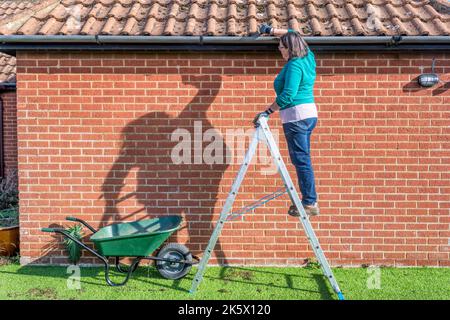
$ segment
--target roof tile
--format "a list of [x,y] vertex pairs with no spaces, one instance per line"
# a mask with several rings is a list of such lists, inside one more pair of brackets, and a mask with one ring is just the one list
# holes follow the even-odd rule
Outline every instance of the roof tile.
[[[47,7],[56,2],[60,2],[57,0],[0,0],[0,25],[7,25],[13,30],[17,30],[16,24],[20,24],[21,25],[35,13],[43,8]],[[0,34],[2,33],[0,30]]]
[[7,18],[11,15],[16,15],[30,8],[34,5],[36,1],[21,1],[21,2],[9,0],[10,1],[3,1],[0,6],[0,19],[3,20]]
[[[97,34],[114,35],[184,35],[241,36],[255,33],[259,23],[271,23],[274,27],[291,28],[297,30],[304,35],[324,36],[415,35],[450,35],[450,5],[444,0],[257,0],[46,0],[50,3],[57,1],[58,5],[51,9],[34,12],[28,19],[15,28],[4,28],[0,26],[0,34],[80,34],[93,35]],[[19,7],[10,0],[0,0],[0,17],[3,10],[12,10]],[[26,7],[26,0],[21,6]]]
[[15,82],[16,66],[16,58],[12,56],[2,53],[0,53],[0,83],[3,82]]

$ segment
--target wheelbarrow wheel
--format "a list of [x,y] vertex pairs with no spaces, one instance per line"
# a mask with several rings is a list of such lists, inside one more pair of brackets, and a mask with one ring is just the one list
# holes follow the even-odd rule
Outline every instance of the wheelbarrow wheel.
[[[165,261],[156,261],[156,267],[158,271],[164,278],[174,280],[182,278],[189,273],[193,265],[189,263],[181,263]],[[193,261],[192,255],[187,247],[183,245],[176,243],[170,243],[166,245],[158,252],[157,257],[159,258],[175,260],[183,260],[189,262]]]

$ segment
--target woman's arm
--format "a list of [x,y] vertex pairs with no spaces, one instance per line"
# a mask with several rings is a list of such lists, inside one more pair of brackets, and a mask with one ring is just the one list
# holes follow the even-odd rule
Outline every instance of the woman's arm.
[[275,102],[282,108],[289,106],[293,101],[298,92],[302,77],[302,71],[301,67],[298,63],[294,62],[287,65],[285,74],[284,85],[282,92],[277,96]]
[[278,37],[280,37],[289,32],[293,32],[291,31],[293,30],[289,29],[273,28],[271,34],[272,35]]
[[274,112],[279,110],[280,108],[276,101],[274,101],[268,109],[270,109]]
[[280,37],[289,32],[294,32],[294,30],[290,29],[274,28],[271,26],[267,24],[263,24],[259,26],[259,30],[260,34],[264,34]]

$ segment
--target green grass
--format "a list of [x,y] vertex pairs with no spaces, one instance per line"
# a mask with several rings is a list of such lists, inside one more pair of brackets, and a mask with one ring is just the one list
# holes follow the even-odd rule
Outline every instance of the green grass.
[[[30,266],[22,267],[15,263],[0,266],[0,299],[114,299],[220,299],[224,300],[231,299],[269,300],[290,299],[306,300],[319,299],[336,299],[336,295],[331,290],[329,284],[322,275],[321,270],[315,267],[305,268],[283,267],[209,267],[196,295],[192,296],[188,293],[195,271],[195,267],[184,279],[175,281],[163,279],[153,267],[140,267],[132,277],[126,286],[113,288],[106,285],[103,268],[81,267],[81,290],[67,288],[68,274],[65,267]],[[347,300],[362,299],[450,299],[450,270],[446,268],[380,268],[381,278],[380,289],[369,289],[367,283],[371,274],[366,268],[334,268],[334,273]],[[114,274],[114,280],[120,280],[120,275]]]

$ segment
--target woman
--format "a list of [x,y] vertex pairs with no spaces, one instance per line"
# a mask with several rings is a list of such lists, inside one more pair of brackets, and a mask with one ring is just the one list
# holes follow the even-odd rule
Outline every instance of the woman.
[[[310,136],[317,123],[318,114],[314,99],[313,90],[316,73],[316,66],[314,54],[298,32],[282,29],[275,29],[263,24],[260,28],[260,33],[281,36],[278,47],[283,58],[287,62],[275,79],[274,86],[277,97],[274,103],[265,111],[257,114],[254,120],[255,126],[260,116],[268,116],[278,110],[283,124],[283,129],[288,146],[290,158],[296,169],[299,185],[302,195],[302,205],[308,215],[319,215],[319,210],[316,193],[314,173],[310,156]],[[300,216],[296,206],[292,205],[287,213],[293,216]]]

